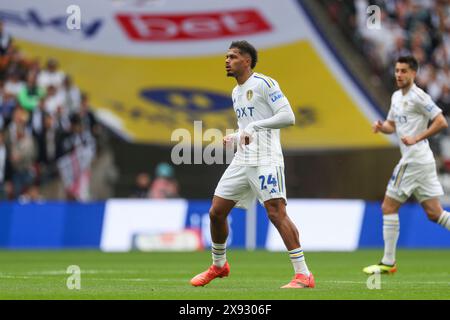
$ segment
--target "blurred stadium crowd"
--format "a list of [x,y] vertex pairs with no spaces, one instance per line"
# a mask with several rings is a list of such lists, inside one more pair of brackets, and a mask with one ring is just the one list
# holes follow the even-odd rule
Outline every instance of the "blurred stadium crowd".
[[176,178],[174,167],[164,161],[157,164],[153,181],[150,174],[146,172],[141,172],[136,176],[135,183],[129,195],[130,198],[139,198],[146,199],[150,198],[155,199],[179,198],[179,184]]
[[[368,60],[369,64],[381,82],[385,84],[389,90],[394,89],[393,75],[394,67],[394,61],[401,55],[411,54],[416,57],[421,66],[416,80],[418,85],[426,90],[448,115],[450,108],[450,0],[359,0],[349,1],[321,0],[326,4],[328,13],[334,22],[341,26],[344,32],[361,51]],[[377,5],[381,10],[381,31],[367,28],[368,13],[366,11],[369,5]]]
[[[320,0],[325,7],[332,21],[339,26],[342,32],[364,56],[371,67],[374,75],[371,81],[384,84],[391,93],[396,88],[393,79],[395,62],[398,56],[410,54],[416,57],[420,64],[420,68],[416,80],[417,85],[426,91],[443,111],[448,119],[450,115],[450,0],[354,0],[350,1],[328,0]],[[441,181],[448,195],[450,188],[450,128],[429,140],[436,155],[439,168]],[[377,5],[381,10],[380,30],[367,28],[367,21],[373,11],[368,13],[367,8],[371,5]]]
[[[81,146],[90,150],[87,168],[89,168],[91,158],[95,155],[96,141],[102,129],[91,110],[88,96],[79,89],[70,76],[60,69],[57,60],[49,58],[44,67],[37,58],[29,59],[18,49],[10,35],[3,31],[3,24],[0,20],[0,200],[8,199],[37,200],[42,198],[40,188],[49,182],[59,177],[58,170],[73,173],[65,183],[66,199],[78,200],[80,195],[72,186],[80,183],[79,178],[83,173],[71,171],[71,167],[64,167],[64,163],[74,162],[74,151]],[[58,162],[67,155],[69,161]]]

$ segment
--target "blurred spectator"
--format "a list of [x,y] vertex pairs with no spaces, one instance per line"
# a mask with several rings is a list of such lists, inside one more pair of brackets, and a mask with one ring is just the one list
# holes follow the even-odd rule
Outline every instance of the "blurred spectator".
[[4,128],[8,125],[11,120],[12,115],[13,111],[16,106],[16,101],[14,97],[14,96],[5,92],[3,87],[1,83],[0,84],[0,129]]
[[39,74],[41,69],[40,65],[40,61],[39,58],[35,57],[35,58],[28,60],[27,61],[27,74],[33,74],[37,75]]
[[79,88],[74,84],[71,77],[68,74],[64,79],[63,84],[59,91],[59,94],[65,107],[69,113],[74,113],[78,112],[80,108],[80,104],[81,96]]
[[28,62],[23,55],[19,49],[15,45],[11,45],[6,55],[2,57],[0,66],[0,70],[1,78],[4,79],[8,74],[14,73],[18,75],[19,79],[24,80],[26,79],[29,72]]
[[66,132],[71,130],[71,122],[70,118],[75,114],[70,115],[66,112],[65,111],[62,106],[58,106],[56,110],[56,114],[52,114],[53,119],[54,118],[56,130],[59,132]]
[[81,118],[77,113],[70,116],[70,131],[58,135],[57,146],[57,163],[59,175],[62,178],[66,194],[66,200],[87,201],[90,199],[90,187],[91,165],[92,161],[95,156],[96,145],[95,141],[89,131],[83,129]]
[[54,85],[50,85],[47,87],[46,96],[45,111],[53,115],[57,113],[58,108],[61,108],[64,114],[68,114],[67,110],[65,110],[64,103],[64,98],[62,94],[58,92],[55,86]]
[[[428,72],[428,78],[426,82],[424,81],[419,82],[424,85],[427,90],[428,93],[435,102],[439,99],[442,92],[442,86],[438,78],[438,74],[436,69],[434,68],[430,68]],[[426,71],[422,69],[420,73],[420,80],[426,73]]]
[[442,110],[443,110],[443,114],[447,117],[450,118],[450,83],[447,84],[442,87],[442,93],[437,101],[437,103]]
[[17,96],[22,89],[25,85],[26,84],[22,81],[21,81],[19,76],[18,73],[14,72],[11,71],[7,76],[6,81],[4,86],[4,90],[6,94],[10,94],[12,96]]
[[8,153],[5,142],[5,134],[3,130],[0,130],[0,200],[4,200],[8,199],[11,192],[11,188],[10,175],[11,175],[8,157]]
[[5,143],[4,134],[3,130],[0,130],[0,182],[4,182],[6,166],[6,158],[7,160],[6,153],[6,147]]
[[86,145],[95,145],[95,142],[90,132],[83,129],[83,125],[80,117],[77,113],[70,116],[70,129],[68,132],[63,130],[59,131],[62,133],[58,136],[57,147],[57,151],[56,153],[58,158],[70,152],[74,151],[77,146]]
[[387,59],[390,57],[390,53],[395,50],[396,45],[396,41],[400,41],[398,39],[403,37],[403,32],[400,27],[389,19],[385,10],[381,10],[381,19],[380,23],[383,27],[383,31],[375,29],[369,29],[367,26],[367,9],[369,5],[369,1],[365,0],[356,0],[355,3],[357,18],[357,29],[358,35],[364,39],[363,44],[363,49],[366,53],[370,61],[372,66],[378,72],[389,65],[390,61]]
[[400,34],[396,36],[394,41],[394,45],[391,50],[387,53],[387,56],[388,62],[395,61],[396,61],[397,57],[410,55],[410,52],[408,48],[407,50],[405,36],[402,34]]
[[0,56],[4,56],[9,50],[11,46],[12,42],[12,36],[5,32],[4,28],[4,24],[2,20],[0,18]]
[[46,69],[42,70],[39,74],[37,78],[37,82],[40,87],[45,88],[49,86],[54,86],[57,90],[62,86],[65,76],[64,72],[58,70],[58,60],[51,58],[47,62]]
[[45,104],[46,98],[44,97],[39,100],[38,107],[33,110],[31,114],[31,127],[33,135],[36,136],[42,133],[44,126],[44,114],[46,113],[45,108]]
[[90,130],[93,136],[98,137],[100,129],[98,122],[92,110],[88,99],[88,95],[84,92],[81,96],[81,104],[79,112],[81,118],[83,123],[83,125],[86,130]]
[[14,144],[18,141],[16,139],[18,135],[17,132],[22,131],[27,131],[27,124],[29,119],[28,114],[25,110],[19,107],[18,107],[13,110],[11,122],[9,124],[7,128],[7,132],[6,139],[7,145]]
[[13,120],[9,126],[8,131],[7,144],[10,161],[12,169],[12,180],[14,187],[14,196],[17,197],[23,193],[33,183],[34,175],[34,170],[33,166],[36,152],[33,138],[26,125],[28,121],[28,116],[27,112],[20,108],[14,110]]
[[130,196],[130,197],[135,198],[148,198],[149,195],[150,185],[151,180],[149,174],[145,173],[146,172],[142,172],[137,175],[135,182],[135,185],[132,190]]
[[31,112],[36,108],[38,104],[40,99],[45,95],[45,90],[37,85],[36,78],[35,74],[29,74],[27,80],[26,86],[21,89],[17,97],[20,105],[22,107],[26,110]]
[[38,202],[43,201],[45,200],[43,196],[40,193],[40,191],[38,185],[31,185],[25,193],[21,195],[18,199],[19,202],[23,203],[34,202]]
[[46,183],[57,174],[56,165],[57,138],[58,134],[55,127],[53,117],[44,111],[39,118],[42,123],[40,126],[39,130],[34,129],[33,132],[37,145],[37,159],[38,181],[41,185]]
[[438,81],[440,82],[441,86],[450,85],[450,67],[447,65],[443,66],[445,67],[439,69],[438,76]]
[[150,198],[162,199],[165,198],[175,198],[179,197],[178,189],[179,189],[177,181],[176,181],[173,167],[167,163],[159,163],[156,168],[156,177],[151,186],[150,193]]

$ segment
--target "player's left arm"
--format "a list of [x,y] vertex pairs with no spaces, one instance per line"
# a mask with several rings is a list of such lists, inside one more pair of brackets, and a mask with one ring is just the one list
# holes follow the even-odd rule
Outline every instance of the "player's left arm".
[[448,124],[446,118],[443,116],[442,111],[431,99],[428,95],[425,100],[418,104],[419,111],[431,121],[430,126],[423,132],[413,137],[411,136],[405,136],[401,138],[402,142],[406,145],[413,145],[434,135],[443,129],[447,128]]
[[435,117],[432,121],[430,126],[423,132],[414,137],[408,136],[403,137],[401,138],[402,142],[406,145],[413,145],[434,135],[443,129],[447,128],[448,126],[447,120],[445,118],[441,112],[440,114]]
[[263,94],[266,101],[272,109],[273,113],[272,117],[265,119],[256,121],[249,123],[243,131],[243,133],[241,136],[241,144],[248,144],[250,138],[254,133],[256,131],[260,129],[278,129],[294,125],[295,123],[295,116],[293,112],[289,102],[282,92],[278,85],[268,88],[264,88]]
[[272,117],[265,119],[252,122],[243,130],[251,135],[258,129],[278,129],[293,125],[295,124],[295,116],[290,105],[291,104],[287,104],[282,106],[277,109]]

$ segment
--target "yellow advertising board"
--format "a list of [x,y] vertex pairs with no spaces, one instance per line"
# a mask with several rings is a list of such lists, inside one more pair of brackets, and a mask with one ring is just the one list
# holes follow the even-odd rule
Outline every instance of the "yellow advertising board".
[[[232,40],[247,39],[258,48],[259,62],[254,70],[276,79],[296,114],[296,125],[282,130],[281,134],[283,146],[288,149],[313,149],[375,147],[389,146],[393,143],[385,137],[371,133],[371,122],[381,117],[365,96],[348,76],[321,40],[296,1],[289,1],[271,11],[271,1],[231,1],[226,5],[211,4],[205,9],[200,0],[195,0],[189,8],[162,5],[141,10],[133,15],[128,7],[109,7],[103,11],[86,3],[86,9],[81,5],[81,13],[91,10],[90,25],[96,34],[87,42],[85,34],[71,36],[73,41],[56,40],[64,36],[57,34],[53,39],[51,34],[59,31],[49,30],[45,40],[25,34],[19,26],[6,22],[20,47],[27,55],[40,57],[42,61],[49,57],[57,57],[63,70],[72,76],[81,89],[90,95],[92,104],[101,119],[129,140],[134,142],[165,145],[176,144],[171,139],[172,132],[180,127],[193,131],[194,121],[203,120],[203,129],[217,128],[223,131],[237,128],[237,120],[232,107],[231,92],[237,81],[227,77],[225,70],[225,54]],[[177,33],[166,31],[164,21],[180,28]],[[190,28],[186,21],[201,23],[201,37],[197,36],[199,25]],[[146,31],[139,34],[142,24],[144,20]],[[111,6],[110,2],[99,1],[104,6]],[[16,12],[27,12],[24,6]],[[47,12],[47,16],[41,20],[51,21]],[[297,32],[292,31],[293,26],[299,28]],[[165,33],[157,33],[162,27]]]

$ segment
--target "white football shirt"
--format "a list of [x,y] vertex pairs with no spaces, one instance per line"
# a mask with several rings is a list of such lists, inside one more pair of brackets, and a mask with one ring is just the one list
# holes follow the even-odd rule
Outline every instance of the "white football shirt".
[[[253,73],[245,83],[241,85],[237,85],[232,92],[233,107],[237,117],[239,130],[240,134],[250,122],[271,118],[278,109],[290,104],[283,94],[277,82],[271,78],[258,73]],[[250,166],[269,165],[284,166],[284,162],[280,140],[280,129],[257,129],[252,137],[250,144],[242,147],[238,146],[237,151],[233,160],[234,164]]]
[[428,123],[443,111],[434,102],[429,95],[413,84],[409,91],[403,96],[401,89],[394,92],[391,99],[391,105],[387,119],[395,122],[397,136],[399,137],[402,157],[399,163],[416,163],[423,164],[432,163],[435,161],[427,139],[421,141],[411,146],[407,146],[401,141],[401,137],[408,136],[415,136],[423,132],[427,129]]

